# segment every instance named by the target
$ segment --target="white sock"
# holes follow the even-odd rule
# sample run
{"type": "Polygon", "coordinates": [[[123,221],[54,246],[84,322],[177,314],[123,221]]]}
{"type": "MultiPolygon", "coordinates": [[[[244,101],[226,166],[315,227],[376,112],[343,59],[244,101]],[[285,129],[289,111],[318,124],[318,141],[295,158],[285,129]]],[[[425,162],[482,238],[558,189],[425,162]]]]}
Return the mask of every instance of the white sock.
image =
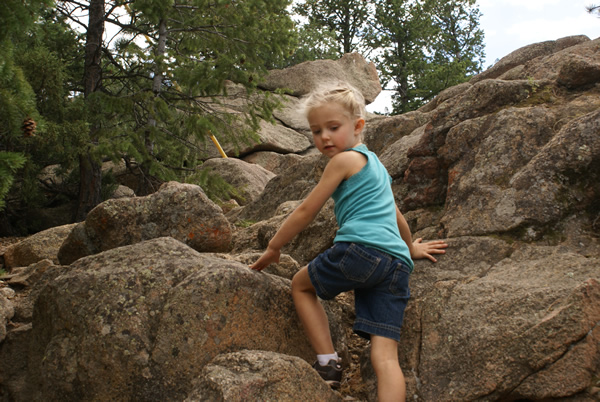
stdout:
{"type": "Polygon", "coordinates": [[[324,366],[328,364],[330,360],[338,360],[338,356],[337,352],[332,353],[334,354],[321,354],[317,355],[317,359],[320,365],[324,366]]]}

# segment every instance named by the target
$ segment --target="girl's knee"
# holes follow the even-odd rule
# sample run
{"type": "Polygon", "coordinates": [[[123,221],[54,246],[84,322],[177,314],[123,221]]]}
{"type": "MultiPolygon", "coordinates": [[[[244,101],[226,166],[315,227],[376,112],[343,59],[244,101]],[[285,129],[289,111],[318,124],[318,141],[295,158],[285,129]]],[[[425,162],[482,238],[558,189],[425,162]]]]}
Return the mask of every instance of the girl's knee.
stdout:
{"type": "Polygon", "coordinates": [[[373,367],[376,371],[381,368],[392,366],[399,366],[398,355],[398,344],[396,340],[377,336],[371,336],[371,362],[373,367]]]}
{"type": "Polygon", "coordinates": [[[306,266],[296,272],[292,278],[291,284],[292,292],[300,292],[307,291],[313,288],[309,278],[308,273],[307,266],[306,266]]]}
{"type": "Polygon", "coordinates": [[[371,363],[375,372],[379,377],[383,373],[393,371],[399,368],[399,364],[398,360],[390,356],[384,355],[383,356],[371,354],[371,363]]]}

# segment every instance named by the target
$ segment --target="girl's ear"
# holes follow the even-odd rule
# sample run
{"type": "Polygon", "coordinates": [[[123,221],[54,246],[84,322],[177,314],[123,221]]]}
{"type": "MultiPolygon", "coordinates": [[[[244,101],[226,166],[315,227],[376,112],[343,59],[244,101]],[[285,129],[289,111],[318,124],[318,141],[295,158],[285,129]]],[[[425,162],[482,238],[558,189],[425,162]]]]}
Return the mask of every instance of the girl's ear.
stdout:
{"type": "Polygon", "coordinates": [[[355,135],[357,135],[361,133],[364,128],[365,124],[365,120],[362,118],[360,118],[356,120],[355,125],[355,135]]]}

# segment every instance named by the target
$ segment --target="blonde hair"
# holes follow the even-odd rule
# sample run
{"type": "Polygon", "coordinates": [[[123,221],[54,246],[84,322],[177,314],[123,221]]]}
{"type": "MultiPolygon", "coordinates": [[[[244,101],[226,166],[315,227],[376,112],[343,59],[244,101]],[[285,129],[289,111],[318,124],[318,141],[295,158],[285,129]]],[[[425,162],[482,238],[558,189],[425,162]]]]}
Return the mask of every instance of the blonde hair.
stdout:
{"type": "Polygon", "coordinates": [[[354,87],[344,82],[337,82],[337,83],[321,87],[316,90],[306,97],[304,101],[304,115],[306,118],[311,111],[327,103],[333,102],[339,104],[349,113],[349,117],[357,119],[364,119],[366,115],[365,105],[365,101],[361,92],[354,87]]]}

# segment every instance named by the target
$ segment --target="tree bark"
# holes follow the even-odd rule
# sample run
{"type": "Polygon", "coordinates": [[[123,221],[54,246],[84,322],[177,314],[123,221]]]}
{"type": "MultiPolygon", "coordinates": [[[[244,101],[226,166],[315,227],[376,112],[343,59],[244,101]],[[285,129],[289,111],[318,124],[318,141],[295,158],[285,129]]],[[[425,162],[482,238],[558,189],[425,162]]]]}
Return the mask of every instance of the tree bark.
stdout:
{"type": "MultiPolygon", "coordinates": [[[[90,0],[88,27],[86,39],[84,74],[84,95],[86,99],[93,93],[99,90],[102,84],[102,77],[101,56],[105,14],[105,0],[90,0]]],[[[101,163],[94,159],[92,152],[98,141],[97,135],[98,127],[92,126],[90,129],[88,149],[79,155],[80,180],[79,189],[78,206],[75,217],[75,221],[84,220],[88,212],[94,207],[101,202],[101,163]]]]}
{"type": "MultiPolygon", "coordinates": [[[[156,98],[160,95],[164,77],[163,64],[163,60],[166,50],[167,37],[168,33],[165,19],[161,19],[159,23],[158,41],[154,49],[154,71],[152,90],[156,98]]],[[[143,162],[141,166],[143,176],[141,182],[141,189],[139,189],[139,194],[149,194],[157,190],[153,186],[150,170],[151,161],[143,162]]],[[[154,142],[151,137],[149,131],[157,128],[157,121],[151,114],[148,120],[149,129],[145,134],[145,145],[149,158],[152,158],[154,153],[154,142]]]]}

